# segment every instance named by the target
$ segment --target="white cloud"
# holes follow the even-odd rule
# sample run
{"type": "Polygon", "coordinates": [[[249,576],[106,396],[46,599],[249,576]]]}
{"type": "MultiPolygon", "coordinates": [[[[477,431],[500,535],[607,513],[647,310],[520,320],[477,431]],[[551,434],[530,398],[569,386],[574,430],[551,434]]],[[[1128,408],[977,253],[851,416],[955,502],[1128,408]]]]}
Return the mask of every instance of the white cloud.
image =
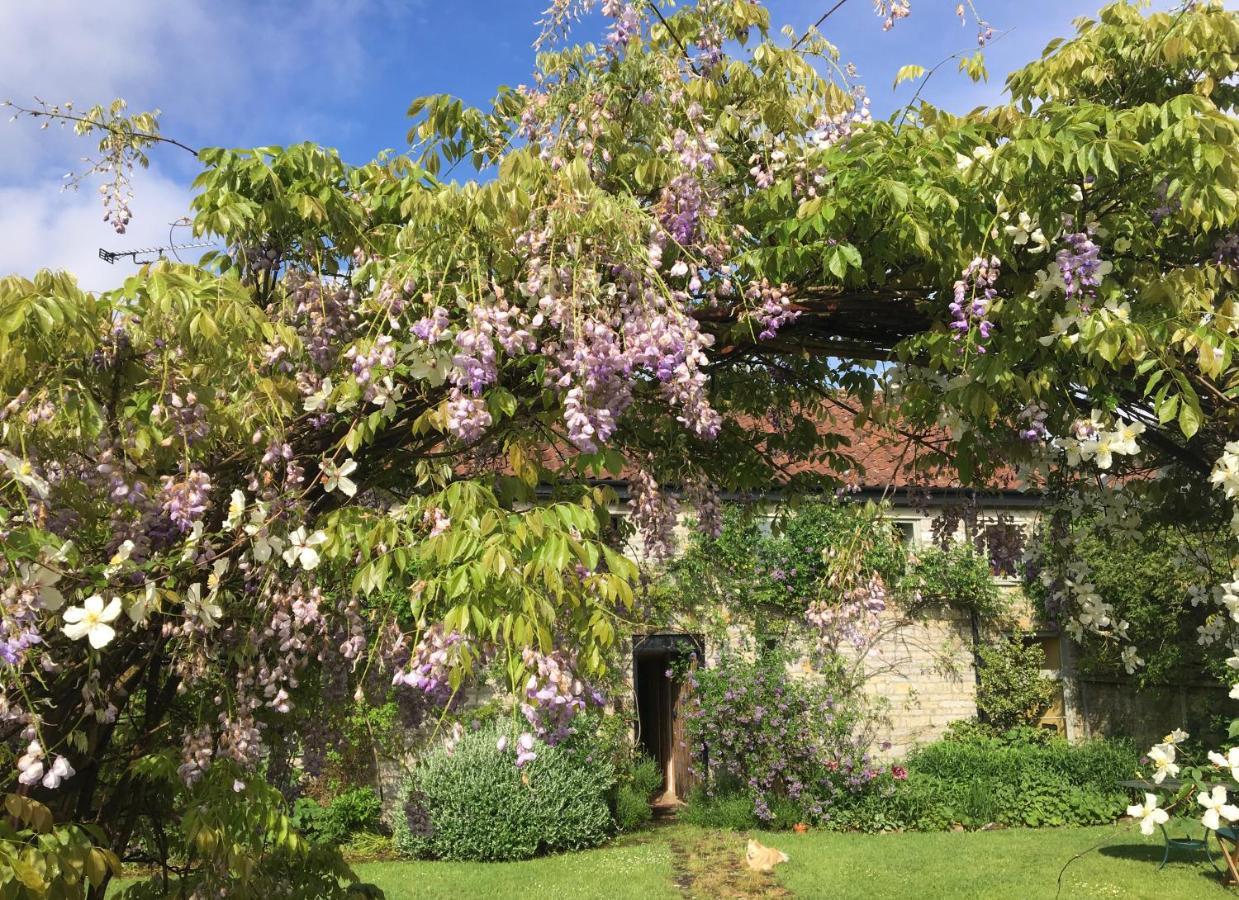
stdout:
{"type": "MultiPolygon", "coordinates": [[[[0,275],[13,273],[28,276],[43,268],[65,269],[76,275],[83,289],[98,291],[119,286],[136,268],[127,258],[110,265],[98,257],[99,248],[115,251],[168,244],[170,223],[189,213],[190,192],[185,186],[153,169],[135,174],[134,218],[127,234],[118,236],[102,218],[103,208],[95,191],[61,192],[54,180],[22,186],[0,187],[0,275]]],[[[186,261],[196,260],[204,250],[191,250],[180,253],[186,261]]],[[[177,229],[176,242],[188,242],[187,229],[177,229]]]]}
{"type": "MultiPolygon", "coordinates": [[[[419,7],[422,1],[366,0],[228,0],[0,0],[0,97],[31,108],[35,95],[55,105],[71,99],[79,109],[125,96],[131,111],[162,109],[164,133],[195,146],[261,144],[302,139],[307,105],[361,90],[368,58],[364,45],[367,31],[419,7]]],[[[23,118],[11,123],[0,121],[0,274],[15,272],[28,275],[41,268],[68,268],[91,290],[116,286],[133,267],[125,261],[110,266],[98,258],[98,248],[123,249],[168,244],[168,224],[188,213],[189,181],[198,170],[193,158],[181,150],[162,145],[151,150],[152,170],[135,174],[130,233],[119,237],[103,222],[96,178],[84,183],[80,193],[61,193],[61,176],[82,169],[81,157],[95,154],[97,142],[55,125],[43,131],[35,120],[23,118]]]]}
{"type": "MultiPolygon", "coordinates": [[[[176,125],[189,131],[189,142],[236,144],[260,128],[266,139],[280,128],[287,107],[282,94],[290,90],[302,91],[309,76],[318,92],[342,94],[359,88],[367,59],[362,40],[365,28],[386,13],[379,0],[272,0],[262,3],[171,0],[31,0],[0,3],[0,95],[29,106],[34,95],[56,104],[71,98],[80,108],[124,96],[134,110],[161,108],[176,125]]],[[[64,142],[39,142],[27,122],[24,128],[10,127],[0,144],[0,169],[23,172],[46,161],[64,142]]]]}

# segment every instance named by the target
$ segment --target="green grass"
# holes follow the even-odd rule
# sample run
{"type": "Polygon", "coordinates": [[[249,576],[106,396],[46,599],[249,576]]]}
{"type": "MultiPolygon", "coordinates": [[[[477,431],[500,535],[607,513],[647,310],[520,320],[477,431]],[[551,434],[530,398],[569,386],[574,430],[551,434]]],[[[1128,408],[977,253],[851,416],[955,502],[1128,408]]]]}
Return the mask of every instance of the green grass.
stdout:
{"type": "MultiPolygon", "coordinates": [[[[1161,835],[1145,838],[1128,823],[1114,827],[1000,830],[991,832],[949,833],[762,835],[759,839],[788,853],[791,861],[778,869],[779,881],[797,897],[872,898],[902,897],[933,898],[1056,898],[1058,872],[1077,854],[1085,854],[1069,864],[1063,875],[1061,898],[1200,898],[1232,896],[1203,857],[1174,859],[1160,873],[1156,868],[1162,857],[1161,835]]],[[[1197,822],[1190,832],[1197,837],[1201,829],[1197,822]]]]}
{"type": "MultiPolygon", "coordinates": [[[[760,833],[757,840],[787,852],[791,859],[771,876],[748,872],[743,859],[747,835],[680,825],[665,826],[623,837],[599,849],[512,863],[378,862],[353,864],[360,879],[381,887],[389,900],[490,897],[543,897],[570,900],[665,900],[671,898],[814,898],[882,900],[889,898],[1017,898],[1021,900],[1096,898],[1187,900],[1233,897],[1203,858],[1176,858],[1160,873],[1156,868],[1162,857],[1160,835],[1146,838],[1127,823],[1113,827],[996,830],[989,832],[869,834],[806,833],[760,833]],[[1056,894],[1059,873],[1068,862],[1060,894],[1056,894]]],[[[1201,831],[1198,822],[1186,826],[1195,837],[1201,831]]]]}
{"type": "Polygon", "coordinates": [[[673,884],[673,871],[670,847],[665,841],[652,840],[649,833],[619,839],[603,848],[519,862],[503,863],[409,862],[358,863],[352,866],[362,880],[382,887],[388,900],[489,897],[572,898],[607,900],[660,900],[680,897],[673,884]]]}
{"type": "Polygon", "coordinates": [[[678,897],[743,897],[876,898],[1055,898],[1059,870],[1078,853],[1063,875],[1061,898],[1140,898],[1204,900],[1231,896],[1205,861],[1174,861],[1161,872],[1155,870],[1162,853],[1159,837],[1145,838],[1126,824],[1116,827],[1006,830],[962,833],[844,834],[758,834],[758,840],[788,852],[791,862],[778,868],[774,878],[754,876],[743,869],[745,835],[675,825],[624,838],[602,849],[515,863],[388,862],[355,865],[360,878],[383,888],[390,900],[508,896],[653,900],[678,897]]]}

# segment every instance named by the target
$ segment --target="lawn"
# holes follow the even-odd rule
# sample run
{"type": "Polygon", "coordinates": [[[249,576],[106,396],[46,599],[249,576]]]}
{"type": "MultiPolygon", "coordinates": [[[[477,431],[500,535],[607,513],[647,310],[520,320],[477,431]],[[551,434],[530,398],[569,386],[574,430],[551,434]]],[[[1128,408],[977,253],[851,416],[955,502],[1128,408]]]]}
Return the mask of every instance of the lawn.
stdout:
{"type": "Polygon", "coordinates": [[[434,862],[357,864],[360,877],[383,888],[390,900],[503,896],[656,900],[675,897],[932,898],[1158,898],[1202,898],[1231,896],[1205,861],[1174,861],[1159,873],[1156,869],[1162,853],[1159,838],[1145,838],[1126,824],[1117,827],[998,830],[993,832],[871,835],[822,833],[757,835],[763,842],[786,851],[792,859],[772,876],[752,874],[743,865],[745,836],[672,825],[622,839],[602,849],[518,863],[476,864],[434,862]],[[1079,853],[1063,874],[1061,895],[1056,892],[1060,869],[1079,853]]]}

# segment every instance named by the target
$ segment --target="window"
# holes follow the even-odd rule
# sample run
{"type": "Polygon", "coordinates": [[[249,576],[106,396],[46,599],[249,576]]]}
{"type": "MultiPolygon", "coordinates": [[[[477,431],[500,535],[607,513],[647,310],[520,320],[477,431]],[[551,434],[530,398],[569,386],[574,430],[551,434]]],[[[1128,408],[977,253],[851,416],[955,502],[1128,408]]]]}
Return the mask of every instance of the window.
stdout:
{"type": "Polygon", "coordinates": [[[897,520],[894,524],[899,531],[902,543],[906,547],[913,547],[916,543],[916,522],[909,520],[897,520]]]}

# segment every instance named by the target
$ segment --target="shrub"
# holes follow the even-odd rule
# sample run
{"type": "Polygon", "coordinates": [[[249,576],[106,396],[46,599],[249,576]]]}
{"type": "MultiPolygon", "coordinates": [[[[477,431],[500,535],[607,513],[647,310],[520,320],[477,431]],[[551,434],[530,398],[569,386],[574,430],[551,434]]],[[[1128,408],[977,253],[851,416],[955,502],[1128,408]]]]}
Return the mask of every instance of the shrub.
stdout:
{"type": "Polygon", "coordinates": [[[677,815],[678,821],[702,827],[738,830],[748,830],[757,828],[779,830],[788,829],[806,817],[802,805],[785,797],[772,798],[768,803],[769,817],[759,818],[755,810],[753,801],[747,793],[732,789],[711,794],[699,788],[690,793],[687,804],[677,815]]]}
{"type": "Polygon", "coordinates": [[[733,656],[724,656],[714,668],[690,671],[692,691],[685,715],[685,730],[691,747],[706,747],[706,783],[710,793],[744,795],[761,823],[772,826],[778,818],[773,803],[782,797],[804,809],[806,818],[819,818],[837,793],[858,790],[876,773],[867,765],[868,721],[858,697],[844,689],[843,663],[835,656],[818,660],[820,670],[811,677],[791,676],[786,654],[771,650],[752,662],[733,656]]]}
{"type": "Polygon", "coordinates": [[[309,840],[315,844],[337,846],[346,843],[352,835],[373,830],[380,824],[381,802],[374,790],[368,787],[360,787],[351,789],[339,795],[325,806],[310,798],[300,798],[295,802],[290,819],[295,827],[309,840]]]}
{"type": "Polygon", "coordinates": [[[990,735],[975,727],[956,730],[950,738],[930,745],[913,754],[907,762],[908,780],[898,782],[886,775],[876,780],[865,794],[840,805],[832,819],[834,827],[867,830],[917,829],[939,830],[958,824],[973,828],[989,824],[1035,826],[1096,824],[1111,821],[1122,813],[1129,799],[1116,782],[1131,777],[1137,771],[1138,751],[1125,741],[1100,740],[1074,746],[1057,737],[1040,739],[1031,728],[990,735]]]}
{"type": "Polygon", "coordinates": [[[382,810],[382,804],[375,791],[367,786],[349,790],[335,797],[329,807],[331,817],[347,835],[371,830],[378,824],[382,810]]]}
{"type": "Polygon", "coordinates": [[[535,745],[536,760],[518,769],[511,748],[500,751],[497,745],[501,735],[514,742],[506,726],[488,726],[465,734],[452,750],[443,745],[426,754],[408,780],[394,830],[396,849],[404,855],[459,860],[509,860],[530,858],[540,853],[587,848],[603,841],[615,829],[608,798],[616,782],[613,765],[571,745],[548,746],[540,742],[535,745]]]}
{"type": "Polygon", "coordinates": [[[655,761],[645,756],[640,756],[625,775],[617,784],[615,794],[615,819],[618,830],[626,832],[640,829],[652,819],[652,811],[648,800],[661,784],[661,775],[655,761]]]}
{"type": "Polygon", "coordinates": [[[1056,690],[1055,682],[1041,674],[1046,660],[1042,648],[1035,644],[1025,644],[1022,635],[1016,634],[1003,637],[993,644],[980,648],[979,684],[977,690],[977,705],[995,729],[1006,730],[1021,725],[1034,725],[1049,706],[1056,690]]]}

